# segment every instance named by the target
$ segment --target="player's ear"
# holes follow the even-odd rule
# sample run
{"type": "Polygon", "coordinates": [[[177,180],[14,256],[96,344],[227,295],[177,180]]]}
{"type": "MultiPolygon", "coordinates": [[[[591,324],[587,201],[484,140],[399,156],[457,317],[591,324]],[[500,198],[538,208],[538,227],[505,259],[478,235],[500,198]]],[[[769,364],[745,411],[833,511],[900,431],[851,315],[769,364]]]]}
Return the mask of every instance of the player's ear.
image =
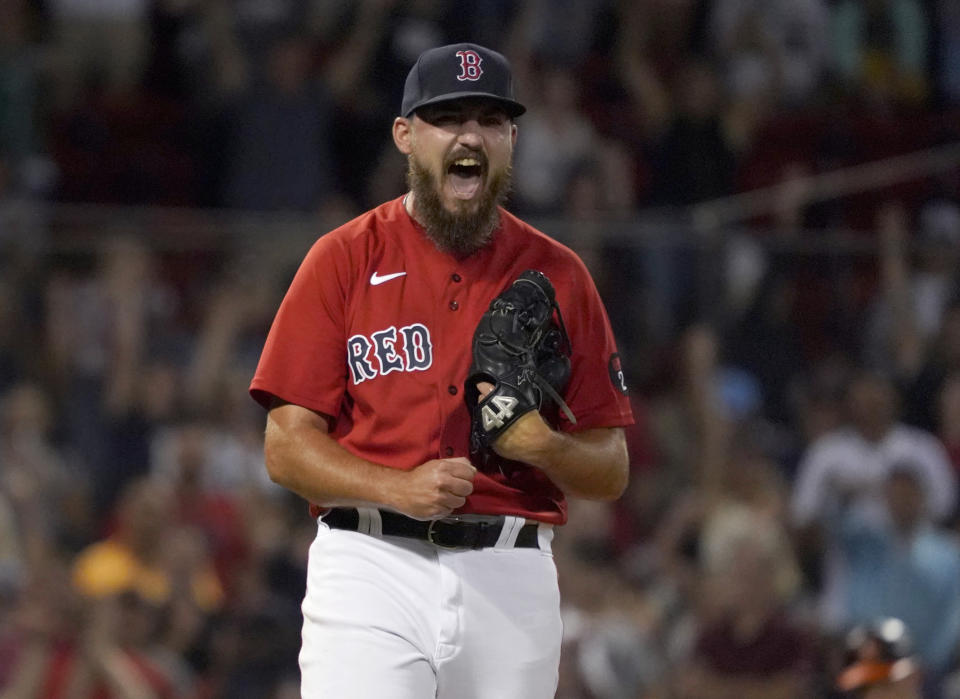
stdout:
{"type": "Polygon", "coordinates": [[[393,123],[392,132],[394,142],[399,151],[404,154],[409,154],[412,150],[411,137],[412,139],[410,119],[402,117],[397,117],[393,123]]]}
{"type": "Polygon", "coordinates": [[[516,146],[518,130],[516,123],[511,122],[511,142],[513,147],[516,146]]]}

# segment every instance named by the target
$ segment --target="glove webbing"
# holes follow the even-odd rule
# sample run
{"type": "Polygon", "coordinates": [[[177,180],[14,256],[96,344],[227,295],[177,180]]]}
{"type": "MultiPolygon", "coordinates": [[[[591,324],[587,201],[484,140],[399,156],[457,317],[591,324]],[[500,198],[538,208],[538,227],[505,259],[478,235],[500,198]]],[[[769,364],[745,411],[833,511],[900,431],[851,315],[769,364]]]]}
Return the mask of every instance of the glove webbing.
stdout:
{"type": "MultiPolygon", "coordinates": [[[[535,372],[533,377],[536,384],[549,395],[552,400],[561,408],[567,418],[572,424],[576,424],[577,421],[572,411],[564,400],[548,381],[541,376],[539,372],[535,372]]],[[[551,303],[552,308],[555,312],[558,323],[562,341],[562,346],[561,351],[568,355],[572,353],[572,349],[559,306],[554,298],[551,303]]],[[[530,280],[525,279],[517,280],[529,283],[535,283],[530,280]]]]}

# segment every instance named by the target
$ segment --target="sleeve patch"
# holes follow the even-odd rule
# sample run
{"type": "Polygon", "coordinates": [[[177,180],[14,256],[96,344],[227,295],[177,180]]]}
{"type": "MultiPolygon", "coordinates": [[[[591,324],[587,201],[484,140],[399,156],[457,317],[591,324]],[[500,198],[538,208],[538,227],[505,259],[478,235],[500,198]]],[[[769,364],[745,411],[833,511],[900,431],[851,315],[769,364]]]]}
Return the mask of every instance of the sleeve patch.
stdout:
{"type": "Polygon", "coordinates": [[[620,358],[619,353],[613,353],[609,358],[608,367],[610,379],[614,387],[624,395],[628,395],[628,390],[620,358]]]}

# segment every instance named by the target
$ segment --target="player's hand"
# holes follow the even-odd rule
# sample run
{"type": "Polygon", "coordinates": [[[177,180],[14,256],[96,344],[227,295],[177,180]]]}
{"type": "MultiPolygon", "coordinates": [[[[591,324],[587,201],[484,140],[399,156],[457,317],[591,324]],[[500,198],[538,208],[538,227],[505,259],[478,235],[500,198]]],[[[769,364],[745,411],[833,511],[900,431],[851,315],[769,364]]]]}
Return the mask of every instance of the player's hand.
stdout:
{"type": "Polygon", "coordinates": [[[466,457],[457,458],[431,460],[404,473],[394,507],[403,514],[419,520],[438,519],[449,515],[454,510],[462,506],[473,490],[473,480],[477,470],[466,457]]]}
{"type": "MultiPolygon", "coordinates": [[[[493,450],[502,457],[507,459],[529,463],[533,461],[533,452],[540,448],[549,437],[551,429],[536,410],[523,415],[507,428],[492,445],[493,450]]],[[[488,382],[478,382],[477,387],[480,395],[478,400],[482,400],[495,386],[488,382]]]]}

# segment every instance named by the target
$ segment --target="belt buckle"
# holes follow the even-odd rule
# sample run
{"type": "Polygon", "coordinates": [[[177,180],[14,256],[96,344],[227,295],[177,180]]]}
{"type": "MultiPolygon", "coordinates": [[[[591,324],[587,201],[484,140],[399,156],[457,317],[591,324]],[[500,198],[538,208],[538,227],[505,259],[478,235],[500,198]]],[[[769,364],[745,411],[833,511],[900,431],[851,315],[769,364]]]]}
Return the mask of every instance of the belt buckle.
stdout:
{"type": "Polygon", "coordinates": [[[450,545],[437,540],[435,537],[436,533],[435,526],[439,523],[454,524],[466,521],[458,516],[445,517],[447,518],[431,520],[428,525],[426,536],[428,542],[440,548],[451,550],[466,548],[471,547],[460,545],[450,545]]]}

